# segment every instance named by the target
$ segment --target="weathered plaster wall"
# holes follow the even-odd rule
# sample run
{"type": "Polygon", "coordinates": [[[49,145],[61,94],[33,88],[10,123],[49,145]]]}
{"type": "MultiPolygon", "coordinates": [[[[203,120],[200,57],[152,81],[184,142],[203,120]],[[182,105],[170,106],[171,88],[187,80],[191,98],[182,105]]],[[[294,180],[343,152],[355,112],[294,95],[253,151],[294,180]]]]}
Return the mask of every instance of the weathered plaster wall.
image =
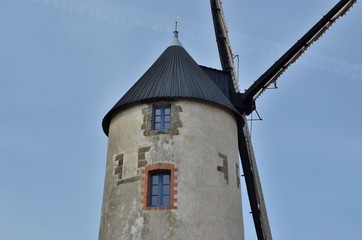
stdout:
{"type": "Polygon", "coordinates": [[[99,239],[103,240],[164,239],[186,239],[229,240],[244,239],[240,190],[237,171],[238,165],[237,134],[237,128],[235,120],[231,113],[213,105],[205,103],[186,100],[180,100],[173,103],[180,108],[179,116],[182,126],[178,130],[178,134],[152,134],[146,137],[141,127],[144,123],[144,116],[142,112],[148,105],[134,106],[123,111],[113,118],[110,126],[106,175],[103,200],[102,216],[99,239]],[[176,203],[177,209],[169,210],[142,210],[141,203],[141,176],[144,165],[159,162],[173,163],[177,169],[177,186],[176,203]],[[122,167],[119,165],[123,156],[122,167]],[[122,168],[122,175],[118,173],[122,168]]]}

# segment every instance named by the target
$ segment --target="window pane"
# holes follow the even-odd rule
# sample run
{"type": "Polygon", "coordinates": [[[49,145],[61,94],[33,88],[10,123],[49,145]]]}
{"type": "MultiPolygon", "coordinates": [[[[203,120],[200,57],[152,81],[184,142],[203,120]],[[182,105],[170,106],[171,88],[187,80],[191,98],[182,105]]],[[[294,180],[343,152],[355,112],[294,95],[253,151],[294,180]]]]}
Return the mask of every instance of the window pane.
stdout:
{"type": "Polygon", "coordinates": [[[161,122],[161,117],[160,116],[156,116],[155,119],[155,123],[157,123],[161,122]]]}
{"type": "Polygon", "coordinates": [[[158,206],[159,205],[158,200],[159,199],[158,196],[152,196],[151,199],[151,204],[149,205],[154,206],[158,206]]]}
{"type": "Polygon", "coordinates": [[[151,183],[152,185],[160,183],[159,182],[159,175],[153,175],[151,176],[152,180],[151,178],[151,183]]]}
{"type": "Polygon", "coordinates": [[[158,185],[154,185],[153,187],[152,185],[151,194],[154,195],[158,195],[159,194],[158,189],[159,191],[159,186],[158,185]]]}
{"type": "Polygon", "coordinates": [[[160,130],[161,128],[161,124],[159,123],[155,123],[154,129],[156,130],[160,130]]]}
{"type": "Polygon", "coordinates": [[[166,174],[163,174],[163,184],[169,184],[170,182],[170,175],[168,173],[164,173],[166,174]]]}
{"type": "Polygon", "coordinates": [[[155,115],[161,115],[161,109],[157,108],[155,110],[155,115]]]}
{"type": "Polygon", "coordinates": [[[171,110],[170,107],[166,107],[165,110],[165,115],[170,115],[171,114],[171,110]]]}
{"type": "Polygon", "coordinates": [[[162,206],[170,206],[170,197],[168,196],[163,196],[162,201],[162,206]]]}
{"type": "Polygon", "coordinates": [[[164,185],[163,188],[163,195],[169,195],[170,193],[170,185],[164,185]]]}
{"type": "Polygon", "coordinates": [[[165,121],[166,122],[170,122],[171,120],[170,116],[165,116],[164,122],[165,121]]]}
{"type": "Polygon", "coordinates": [[[170,123],[166,123],[164,124],[165,128],[163,129],[171,129],[171,124],[170,123]]]}

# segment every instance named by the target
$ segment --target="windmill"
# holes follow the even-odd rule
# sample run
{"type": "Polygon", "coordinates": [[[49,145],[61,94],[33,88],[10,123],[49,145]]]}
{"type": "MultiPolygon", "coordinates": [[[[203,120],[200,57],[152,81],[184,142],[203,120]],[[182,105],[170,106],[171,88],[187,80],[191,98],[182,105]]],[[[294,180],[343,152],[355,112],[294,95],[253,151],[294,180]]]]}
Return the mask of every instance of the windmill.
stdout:
{"type": "Polygon", "coordinates": [[[220,59],[223,71],[228,72],[232,81],[232,86],[230,96],[231,101],[236,108],[242,115],[238,122],[238,138],[239,152],[241,160],[252,214],[257,237],[260,240],[271,240],[272,236],[269,223],[261,185],[248,126],[246,117],[256,110],[256,100],[270,85],[274,83],[281,74],[305,52],[311,44],[320,38],[337,19],[345,14],[356,2],[356,0],[341,0],[322,18],[299,40],[253,83],[245,92],[241,93],[239,89],[238,82],[233,61],[234,57],[232,53],[221,0],[210,0],[215,33],[220,59]]]}
{"type": "Polygon", "coordinates": [[[240,186],[239,161],[240,156],[257,237],[264,240],[272,239],[260,181],[246,118],[256,109],[255,101],[284,71],[291,64],[341,16],[347,12],[357,0],[342,0],[334,7],[292,47],[243,93],[240,93],[233,63],[233,59],[223,12],[220,0],[210,0],[218,48],[223,71],[199,66],[178,40],[178,32],[176,27],[172,42],[149,68],[106,114],[102,122],[103,131],[108,138],[107,160],[99,239],[244,239],[240,186]]]}

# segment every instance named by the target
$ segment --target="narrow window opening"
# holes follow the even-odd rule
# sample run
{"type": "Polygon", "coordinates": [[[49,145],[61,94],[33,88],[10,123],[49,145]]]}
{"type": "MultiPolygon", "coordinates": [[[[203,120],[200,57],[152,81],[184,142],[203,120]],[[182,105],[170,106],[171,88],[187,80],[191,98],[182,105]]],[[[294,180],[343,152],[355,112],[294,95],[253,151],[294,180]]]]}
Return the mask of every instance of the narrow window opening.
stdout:
{"type": "Polygon", "coordinates": [[[171,128],[171,107],[169,106],[156,106],[158,107],[154,107],[153,114],[153,130],[170,130],[171,128]]]}

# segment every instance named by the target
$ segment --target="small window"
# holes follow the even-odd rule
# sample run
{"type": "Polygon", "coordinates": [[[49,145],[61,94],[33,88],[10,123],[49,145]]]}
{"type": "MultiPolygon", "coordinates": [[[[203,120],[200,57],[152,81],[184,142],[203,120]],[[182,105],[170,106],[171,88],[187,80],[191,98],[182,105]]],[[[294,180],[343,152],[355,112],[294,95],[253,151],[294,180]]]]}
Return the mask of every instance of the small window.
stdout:
{"type": "Polygon", "coordinates": [[[170,172],[154,172],[156,173],[151,173],[150,178],[150,183],[149,190],[150,188],[149,201],[149,205],[150,207],[159,206],[170,206],[170,172]]]}
{"type": "Polygon", "coordinates": [[[171,129],[171,110],[170,106],[157,106],[159,107],[154,107],[153,114],[153,130],[167,130],[171,129]]]}
{"type": "Polygon", "coordinates": [[[177,190],[177,168],[171,163],[165,163],[158,162],[156,163],[148,164],[142,171],[142,175],[141,180],[142,182],[141,187],[142,191],[140,191],[141,203],[143,210],[168,210],[177,209],[176,202],[177,204],[177,196],[176,198],[177,190]]]}

